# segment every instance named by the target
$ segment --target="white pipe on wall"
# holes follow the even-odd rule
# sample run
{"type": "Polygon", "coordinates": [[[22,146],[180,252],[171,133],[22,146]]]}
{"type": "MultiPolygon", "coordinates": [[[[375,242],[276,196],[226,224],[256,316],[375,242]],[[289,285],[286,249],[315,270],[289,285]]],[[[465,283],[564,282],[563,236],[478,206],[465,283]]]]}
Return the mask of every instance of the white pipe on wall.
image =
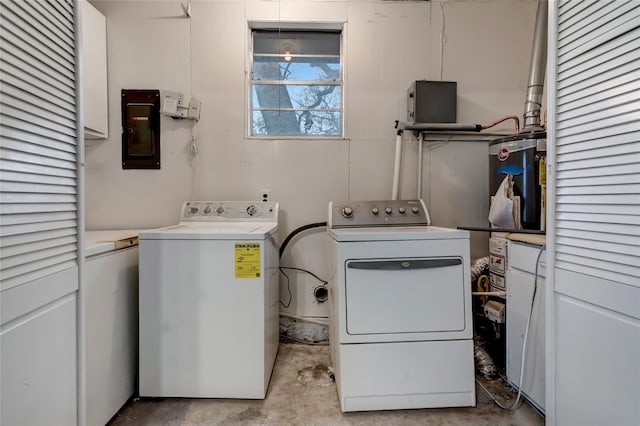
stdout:
{"type": "Polygon", "coordinates": [[[394,169],[393,181],[392,194],[392,200],[397,200],[398,198],[399,186],[400,168],[402,152],[402,131],[398,131],[396,138],[395,154],[394,169]]]}
{"type": "Polygon", "coordinates": [[[424,142],[422,133],[419,133],[418,140],[418,160],[417,195],[417,199],[422,199],[422,185],[423,163],[423,142],[424,142]]]}

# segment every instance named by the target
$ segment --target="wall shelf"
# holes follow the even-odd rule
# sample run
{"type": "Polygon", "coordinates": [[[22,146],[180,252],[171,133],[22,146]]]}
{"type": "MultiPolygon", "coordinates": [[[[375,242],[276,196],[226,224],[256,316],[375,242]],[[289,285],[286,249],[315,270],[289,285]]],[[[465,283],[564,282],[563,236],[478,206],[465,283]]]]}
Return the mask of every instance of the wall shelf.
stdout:
{"type": "Polygon", "coordinates": [[[450,141],[457,142],[487,142],[504,137],[513,135],[514,133],[477,132],[476,132],[466,131],[406,131],[411,132],[417,137],[421,133],[425,142],[446,142],[450,141]]]}

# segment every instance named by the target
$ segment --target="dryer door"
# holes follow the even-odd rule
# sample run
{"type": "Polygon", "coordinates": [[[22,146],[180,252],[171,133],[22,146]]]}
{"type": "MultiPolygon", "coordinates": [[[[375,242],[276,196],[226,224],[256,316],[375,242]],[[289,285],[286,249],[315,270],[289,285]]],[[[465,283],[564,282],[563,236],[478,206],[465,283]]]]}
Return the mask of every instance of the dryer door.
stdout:
{"type": "Polygon", "coordinates": [[[346,326],[348,335],[378,335],[380,341],[384,341],[384,335],[394,335],[393,340],[397,340],[399,334],[407,334],[407,338],[411,339],[410,333],[428,333],[459,332],[465,330],[465,304],[463,259],[459,257],[431,257],[427,258],[414,258],[355,260],[349,260],[345,262],[346,312],[346,326]]]}

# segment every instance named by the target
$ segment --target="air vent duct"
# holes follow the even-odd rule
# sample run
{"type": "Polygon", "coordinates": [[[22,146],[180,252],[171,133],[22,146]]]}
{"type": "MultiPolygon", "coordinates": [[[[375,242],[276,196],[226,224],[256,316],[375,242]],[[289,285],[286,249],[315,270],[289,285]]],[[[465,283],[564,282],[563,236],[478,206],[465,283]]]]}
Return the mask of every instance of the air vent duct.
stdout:
{"type": "Polygon", "coordinates": [[[546,0],[538,0],[537,11],[530,67],[523,119],[524,121],[522,133],[532,132],[544,130],[541,124],[541,110],[545,75],[547,48],[547,36],[548,6],[546,0]]]}

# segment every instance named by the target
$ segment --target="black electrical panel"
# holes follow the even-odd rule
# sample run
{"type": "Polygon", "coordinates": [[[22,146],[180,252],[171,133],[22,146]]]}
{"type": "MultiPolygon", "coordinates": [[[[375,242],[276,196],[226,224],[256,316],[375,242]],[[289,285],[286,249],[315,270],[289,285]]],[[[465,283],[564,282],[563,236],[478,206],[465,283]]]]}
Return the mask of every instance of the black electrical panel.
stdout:
{"type": "Polygon", "coordinates": [[[160,90],[129,90],[123,89],[121,93],[122,123],[122,169],[160,169],[160,90]]]}

